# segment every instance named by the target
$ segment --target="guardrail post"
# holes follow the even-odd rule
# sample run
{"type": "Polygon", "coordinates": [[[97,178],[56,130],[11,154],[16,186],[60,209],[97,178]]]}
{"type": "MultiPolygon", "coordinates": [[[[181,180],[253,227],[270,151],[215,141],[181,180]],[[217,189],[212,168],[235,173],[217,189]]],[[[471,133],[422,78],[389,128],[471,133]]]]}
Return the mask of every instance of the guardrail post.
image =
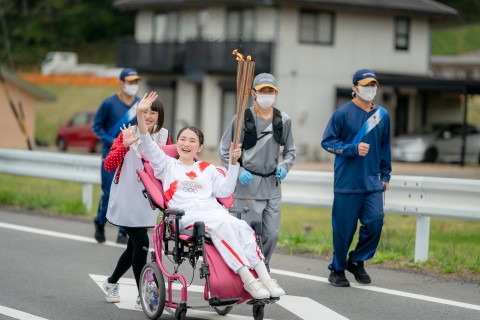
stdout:
{"type": "Polygon", "coordinates": [[[85,183],[84,185],[83,183],[82,194],[82,201],[86,209],[87,213],[88,213],[91,211],[92,207],[92,202],[93,188],[93,184],[85,183]]]}
{"type": "Polygon", "coordinates": [[[424,262],[428,260],[429,240],[430,221],[430,217],[424,216],[417,216],[416,232],[415,253],[414,262],[424,262]]]}

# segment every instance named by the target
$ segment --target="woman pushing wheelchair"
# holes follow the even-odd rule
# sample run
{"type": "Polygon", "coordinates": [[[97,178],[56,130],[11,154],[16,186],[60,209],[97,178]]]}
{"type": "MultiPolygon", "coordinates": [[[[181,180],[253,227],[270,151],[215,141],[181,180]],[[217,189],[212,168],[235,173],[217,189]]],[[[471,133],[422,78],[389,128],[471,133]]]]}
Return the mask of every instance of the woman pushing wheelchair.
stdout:
{"type": "Polygon", "coordinates": [[[144,150],[144,155],[148,160],[154,171],[155,177],[163,182],[165,197],[171,208],[183,209],[185,214],[180,221],[180,230],[191,229],[196,221],[203,221],[214,245],[227,265],[241,277],[246,291],[255,299],[263,299],[281,297],[285,292],[269,274],[265,265],[263,256],[256,242],[256,235],[252,228],[244,221],[231,216],[227,210],[215,200],[231,195],[234,191],[239,171],[239,164],[232,165],[232,158],[238,159],[241,155],[241,145],[231,146],[229,167],[225,177],[216,170],[215,166],[207,162],[195,160],[196,154],[202,150],[204,141],[203,133],[195,127],[185,127],[178,132],[176,147],[179,155],[178,159],[167,156],[150,138],[147,129],[143,116],[144,111],[148,109],[157,97],[157,93],[151,92],[144,95],[137,107],[137,119],[140,137],[135,138],[130,128],[123,133],[124,141],[130,144],[140,139],[144,150]],[[253,277],[250,268],[256,271],[258,278],[253,277]]]}

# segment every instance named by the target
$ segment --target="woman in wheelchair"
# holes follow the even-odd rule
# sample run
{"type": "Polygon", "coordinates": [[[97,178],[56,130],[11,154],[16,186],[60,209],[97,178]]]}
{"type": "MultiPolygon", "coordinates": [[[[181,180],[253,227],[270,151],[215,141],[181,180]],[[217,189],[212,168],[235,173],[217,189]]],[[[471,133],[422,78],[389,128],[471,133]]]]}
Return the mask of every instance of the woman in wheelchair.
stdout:
{"type": "MultiPolygon", "coordinates": [[[[239,170],[239,164],[231,164],[225,177],[216,170],[215,166],[207,162],[195,160],[195,156],[202,150],[204,139],[203,134],[199,129],[192,127],[182,128],[178,134],[176,147],[179,155],[178,159],[167,156],[151,139],[148,133],[146,124],[143,118],[143,112],[148,109],[158,96],[154,91],[144,95],[137,107],[137,119],[140,137],[135,138],[130,130],[123,133],[125,143],[134,143],[140,138],[144,154],[154,171],[155,177],[163,182],[165,197],[170,207],[184,210],[185,214],[180,221],[180,229],[191,229],[196,221],[203,221],[213,243],[228,266],[241,277],[246,291],[255,299],[263,299],[279,297],[285,294],[284,290],[270,276],[265,265],[263,256],[256,242],[255,232],[246,222],[231,216],[227,210],[217,202],[216,198],[226,197],[232,194],[235,188],[239,170]],[[257,280],[249,270],[254,269],[258,276],[257,280]]],[[[230,155],[238,159],[241,155],[241,147],[232,145],[230,155]]]]}

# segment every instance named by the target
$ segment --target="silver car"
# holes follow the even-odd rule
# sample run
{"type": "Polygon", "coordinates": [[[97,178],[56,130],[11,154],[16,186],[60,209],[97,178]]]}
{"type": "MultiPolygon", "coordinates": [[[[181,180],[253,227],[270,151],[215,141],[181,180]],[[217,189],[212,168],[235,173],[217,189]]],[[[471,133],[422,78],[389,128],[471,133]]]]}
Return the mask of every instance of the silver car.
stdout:
{"type": "MultiPolygon", "coordinates": [[[[418,162],[433,162],[437,161],[444,162],[460,162],[461,158],[462,138],[463,125],[459,123],[449,123],[447,124],[435,124],[427,125],[415,131],[411,134],[403,135],[393,138],[392,147],[392,159],[397,161],[418,162]]],[[[480,129],[471,125],[466,125],[466,143],[465,162],[472,162],[480,164],[480,129]]]]}

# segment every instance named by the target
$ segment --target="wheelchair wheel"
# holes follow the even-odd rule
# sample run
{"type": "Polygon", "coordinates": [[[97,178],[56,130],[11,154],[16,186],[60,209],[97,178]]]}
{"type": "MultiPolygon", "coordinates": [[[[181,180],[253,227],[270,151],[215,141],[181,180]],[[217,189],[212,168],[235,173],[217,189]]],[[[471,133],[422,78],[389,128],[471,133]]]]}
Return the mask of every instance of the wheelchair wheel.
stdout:
{"type": "Polygon", "coordinates": [[[164,278],[162,273],[157,264],[153,262],[149,262],[143,267],[140,277],[140,297],[142,308],[145,314],[149,319],[156,320],[162,315],[165,304],[165,295],[166,297],[164,278]]]}
{"type": "Polygon", "coordinates": [[[253,314],[254,320],[263,320],[264,318],[264,309],[265,305],[253,305],[253,314]]]}
{"type": "Polygon", "coordinates": [[[222,315],[227,315],[233,308],[233,306],[226,306],[224,307],[213,307],[214,309],[217,313],[217,314],[222,315]]]}

